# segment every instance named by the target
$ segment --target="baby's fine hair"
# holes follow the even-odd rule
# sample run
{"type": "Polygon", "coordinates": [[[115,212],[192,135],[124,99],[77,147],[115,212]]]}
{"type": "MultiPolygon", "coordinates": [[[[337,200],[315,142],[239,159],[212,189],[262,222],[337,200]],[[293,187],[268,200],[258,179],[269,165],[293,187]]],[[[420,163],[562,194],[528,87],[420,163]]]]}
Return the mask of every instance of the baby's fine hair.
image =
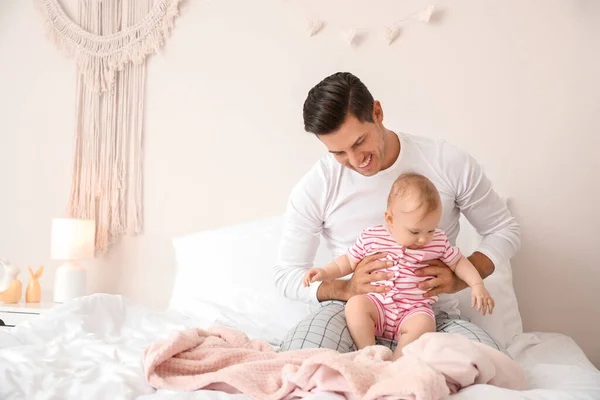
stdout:
{"type": "Polygon", "coordinates": [[[418,173],[413,172],[409,172],[401,175],[395,180],[389,193],[387,205],[389,209],[395,200],[404,196],[410,188],[411,189],[417,191],[418,198],[422,201],[421,207],[424,207],[424,214],[427,214],[436,210],[441,206],[441,199],[438,191],[434,184],[426,177],[418,173]]]}

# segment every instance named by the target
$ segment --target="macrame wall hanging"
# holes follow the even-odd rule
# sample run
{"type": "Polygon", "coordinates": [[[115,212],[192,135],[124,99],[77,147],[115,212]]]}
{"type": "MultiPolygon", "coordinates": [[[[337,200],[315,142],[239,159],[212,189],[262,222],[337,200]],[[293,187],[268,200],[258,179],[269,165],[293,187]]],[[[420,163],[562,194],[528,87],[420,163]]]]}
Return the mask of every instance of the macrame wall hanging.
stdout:
{"type": "Polygon", "coordinates": [[[179,0],[78,0],[78,21],[71,20],[61,6],[58,0],[34,0],[43,17],[49,39],[62,51],[75,60],[77,70],[76,95],[76,118],[73,173],[68,208],[69,217],[96,220],[96,250],[103,253],[119,236],[139,234],[143,227],[142,188],[142,155],[146,68],[146,57],[157,52],[168,35],[178,11],[179,0]]]}

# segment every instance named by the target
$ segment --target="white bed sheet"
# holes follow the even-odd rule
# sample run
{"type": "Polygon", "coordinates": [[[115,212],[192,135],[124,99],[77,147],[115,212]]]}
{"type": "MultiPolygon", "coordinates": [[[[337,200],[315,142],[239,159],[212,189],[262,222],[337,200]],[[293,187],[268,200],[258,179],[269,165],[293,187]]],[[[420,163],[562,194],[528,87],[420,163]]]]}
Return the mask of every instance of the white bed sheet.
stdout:
{"type": "MultiPolygon", "coordinates": [[[[145,381],[141,362],[143,350],[152,342],[165,338],[173,331],[193,327],[207,327],[215,321],[208,318],[204,321],[190,320],[173,313],[160,313],[132,303],[120,296],[97,294],[62,305],[7,332],[0,332],[0,399],[137,399],[149,400],[164,399],[202,399],[213,400],[250,398],[243,395],[231,395],[220,392],[202,391],[187,393],[154,390],[145,381]]],[[[479,399],[493,400],[550,399],[600,399],[600,372],[588,361],[579,347],[566,335],[547,333],[521,334],[511,345],[508,350],[527,372],[532,389],[521,392],[509,391],[486,385],[475,385],[451,396],[452,400],[479,399]]],[[[325,393],[311,396],[311,400],[342,399],[339,395],[325,393]]]]}

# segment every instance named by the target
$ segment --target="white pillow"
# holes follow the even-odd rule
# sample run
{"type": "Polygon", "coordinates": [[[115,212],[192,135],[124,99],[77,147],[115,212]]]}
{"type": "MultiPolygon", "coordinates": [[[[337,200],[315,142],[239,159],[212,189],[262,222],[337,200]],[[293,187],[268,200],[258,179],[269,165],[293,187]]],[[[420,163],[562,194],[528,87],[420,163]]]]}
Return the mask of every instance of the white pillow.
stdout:
{"type": "MultiPolygon", "coordinates": [[[[523,333],[522,319],[518,307],[517,299],[513,284],[511,264],[509,260],[505,264],[496,266],[494,273],[484,280],[485,285],[495,301],[495,307],[492,315],[482,316],[476,309],[471,307],[471,290],[468,288],[458,293],[459,307],[461,314],[483,329],[491,335],[501,347],[506,348],[517,334],[523,333]]],[[[461,230],[456,244],[465,255],[471,254],[481,242],[482,238],[462,214],[460,221],[461,230]]]]}
{"type": "MultiPolygon", "coordinates": [[[[202,316],[202,320],[209,319],[219,324],[242,330],[250,337],[263,339],[277,345],[289,330],[310,313],[310,307],[306,304],[286,299],[276,290],[273,277],[273,269],[276,263],[279,240],[281,236],[282,217],[274,217],[245,223],[214,230],[209,230],[173,239],[177,263],[177,271],[169,308],[192,318],[202,316]]],[[[322,248],[318,251],[316,264],[330,262],[330,255],[322,248]]]]}

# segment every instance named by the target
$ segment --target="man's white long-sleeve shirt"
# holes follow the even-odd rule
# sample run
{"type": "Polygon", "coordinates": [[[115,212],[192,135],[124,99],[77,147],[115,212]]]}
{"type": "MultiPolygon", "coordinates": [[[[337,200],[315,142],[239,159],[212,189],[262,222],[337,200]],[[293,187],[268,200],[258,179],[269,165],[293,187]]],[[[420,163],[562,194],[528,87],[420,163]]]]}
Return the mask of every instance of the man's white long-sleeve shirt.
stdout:
{"type": "MultiPolygon", "coordinates": [[[[308,288],[303,287],[302,280],[306,270],[312,267],[321,238],[325,240],[333,259],[345,253],[354,242],[361,231],[369,227],[385,223],[384,218],[388,194],[395,179],[404,172],[418,172],[429,178],[437,188],[441,196],[443,212],[439,228],[445,231],[450,241],[454,245],[459,232],[459,219],[461,211],[484,239],[476,250],[486,255],[497,266],[511,258],[520,246],[520,227],[503,200],[493,189],[482,168],[469,154],[444,141],[398,133],[401,147],[399,156],[392,166],[370,177],[363,176],[337,162],[332,155],[323,156],[293,189],[284,218],[283,232],[278,253],[278,261],[274,272],[275,282],[280,291],[288,298],[314,304],[318,303],[316,294],[320,283],[313,284],[308,288]]],[[[436,313],[442,311],[452,315],[458,315],[457,302],[454,295],[442,294],[434,308],[436,313]]]]}

